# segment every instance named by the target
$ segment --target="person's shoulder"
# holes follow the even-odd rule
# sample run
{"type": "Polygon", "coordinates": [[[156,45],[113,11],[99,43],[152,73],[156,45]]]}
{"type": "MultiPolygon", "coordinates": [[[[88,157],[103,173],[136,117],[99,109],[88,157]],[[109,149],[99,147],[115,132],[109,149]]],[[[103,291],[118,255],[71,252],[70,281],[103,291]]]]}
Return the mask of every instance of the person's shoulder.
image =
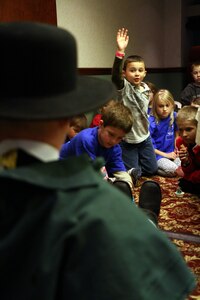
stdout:
{"type": "Polygon", "coordinates": [[[86,128],[80,131],[73,139],[77,138],[77,139],[85,136],[90,135],[91,131],[92,133],[93,128],[89,128],[91,127],[87,128],[86,128]]]}
{"type": "Polygon", "coordinates": [[[148,116],[149,121],[150,120],[151,121],[155,121],[155,116],[151,114],[148,116]]]}
{"type": "Polygon", "coordinates": [[[92,128],[88,127],[90,128],[87,128],[82,130],[76,135],[71,139],[71,143],[79,143],[77,142],[82,141],[90,139],[90,137],[93,137],[94,136],[97,129],[96,127],[92,128]]]}
{"type": "Polygon", "coordinates": [[[149,86],[144,82],[141,82],[141,86],[143,90],[143,92],[149,92],[150,90],[149,86]]]}
{"type": "Polygon", "coordinates": [[[90,127],[81,131],[80,134],[81,132],[81,138],[87,140],[97,139],[98,133],[98,126],[97,126],[90,128],[90,127]]]}
{"type": "Polygon", "coordinates": [[[75,136],[76,140],[75,143],[80,146],[86,148],[84,149],[91,150],[93,152],[94,152],[98,143],[98,127],[99,129],[98,125],[97,127],[88,128],[83,130],[78,134],[75,136]]]}
{"type": "Polygon", "coordinates": [[[195,154],[199,154],[200,152],[200,145],[196,145],[193,147],[193,151],[195,154]]]}
{"type": "Polygon", "coordinates": [[[117,153],[121,153],[121,148],[119,144],[117,144],[112,147],[107,150],[111,150],[108,152],[117,153]]]}
{"type": "Polygon", "coordinates": [[[61,159],[63,155],[67,150],[71,142],[71,140],[70,140],[66,142],[61,146],[60,153],[60,154],[61,159]]]}
{"type": "Polygon", "coordinates": [[[195,83],[193,82],[191,82],[187,84],[183,90],[183,91],[190,90],[195,88],[195,83]]]}
{"type": "Polygon", "coordinates": [[[149,122],[150,126],[156,126],[156,119],[154,115],[150,114],[148,117],[149,122]]]}

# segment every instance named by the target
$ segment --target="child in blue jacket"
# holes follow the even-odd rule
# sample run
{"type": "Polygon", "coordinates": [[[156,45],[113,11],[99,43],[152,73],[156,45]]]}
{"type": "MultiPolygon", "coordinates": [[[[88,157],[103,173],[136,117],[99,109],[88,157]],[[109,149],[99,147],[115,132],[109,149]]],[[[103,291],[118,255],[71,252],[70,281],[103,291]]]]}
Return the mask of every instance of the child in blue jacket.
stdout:
{"type": "Polygon", "coordinates": [[[154,149],[156,156],[158,167],[158,174],[163,176],[172,177],[178,175],[183,175],[181,168],[179,168],[180,162],[175,147],[175,140],[178,133],[177,125],[175,121],[176,113],[174,110],[175,105],[173,96],[169,91],[165,89],[161,89],[155,94],[153,103],[151,115],[149,117],[149,128],[154,149]]]}

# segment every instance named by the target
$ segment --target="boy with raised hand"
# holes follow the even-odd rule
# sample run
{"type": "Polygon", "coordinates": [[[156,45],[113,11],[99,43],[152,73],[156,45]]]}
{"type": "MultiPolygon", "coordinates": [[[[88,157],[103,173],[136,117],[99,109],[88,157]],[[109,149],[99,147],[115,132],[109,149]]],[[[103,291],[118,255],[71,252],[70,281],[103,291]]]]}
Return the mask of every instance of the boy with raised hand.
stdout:
{"type": "Polygon", "coordinates": [[[124,105],[130,108],[134,118],[134,122],[130,132],[125,136],[120,144],[122,149],[122,157],[127,170],[133,169],[132,171],[133,177],[144,175],[151,176],[157,172],[157,163],[148,127],[149,127],[148,117],[149,93],[149,87],[143,81],[146,75],[145,64],[143,58],[137,55],[134,55],[127,57],[124,62],[125,51],[129,41],[128,30],[123,28],[118,30],[117,35],[117,50],[115,54],[115,58],[112,73],[112,80],[118,90],[119,98],[123,101],[124,105]]]}

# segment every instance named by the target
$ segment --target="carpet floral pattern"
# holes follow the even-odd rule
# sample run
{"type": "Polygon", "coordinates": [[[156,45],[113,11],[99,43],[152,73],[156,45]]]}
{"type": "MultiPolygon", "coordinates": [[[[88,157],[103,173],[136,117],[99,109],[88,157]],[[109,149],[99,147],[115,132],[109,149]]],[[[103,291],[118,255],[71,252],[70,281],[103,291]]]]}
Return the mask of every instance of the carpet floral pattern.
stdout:
{"type": "Polygon", "coordinates": [[[178,197],[175,193],[177,189],[178,185],[178,178],[168,178],[157,176],[151,177],[153,178],[142,177],[139,182],[138,186],[135,188],[134,195],[135,202],[138,203],[138,198],[141,185],[145,180],[153,180],[159,183],[161,187],[162,193],[162,201],[160,214],[159,219],[159,225],[160,229],[164,231],[181,252],[185,260],[192,271],[195,275],[197,280],[197,288],[193,291],[188,300],[200,300],[200,198],[191,194],[185,193],[182,197],[178,197]]]}

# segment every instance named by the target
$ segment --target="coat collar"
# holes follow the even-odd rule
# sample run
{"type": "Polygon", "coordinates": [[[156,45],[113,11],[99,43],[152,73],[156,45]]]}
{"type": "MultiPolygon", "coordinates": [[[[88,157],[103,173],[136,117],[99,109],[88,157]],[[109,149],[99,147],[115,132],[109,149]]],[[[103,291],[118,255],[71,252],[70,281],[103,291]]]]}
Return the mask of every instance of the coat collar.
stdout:
{"type": "Polygon", "coordinates": [[[74,189],[79,188],[85,186],[97,185],[98,183],[97,177],[99,178],[98,172],[94,172],[94,168],[86,155],[76,157],[71,157],[65,160],[46,163],[39,162],[26,166],[19,167],[15,169],[1,170],[0,175],[0,179],[4,178],[17,181],[22,181],[29,184],[38,186],[50,189],[59,189],[63,190],[74,189]]]}

